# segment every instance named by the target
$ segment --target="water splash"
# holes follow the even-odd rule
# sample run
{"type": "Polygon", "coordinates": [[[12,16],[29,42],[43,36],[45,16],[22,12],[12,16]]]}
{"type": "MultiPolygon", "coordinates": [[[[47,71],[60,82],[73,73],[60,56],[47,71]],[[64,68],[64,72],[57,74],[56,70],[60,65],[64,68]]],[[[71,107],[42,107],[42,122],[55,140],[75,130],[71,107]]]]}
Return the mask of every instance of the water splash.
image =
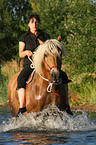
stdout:
{"type": "Polygon", "coordinates": [[[87,131],[94,130],[96,129],[96,125],[89,117],[85,111],[84,110],[80,116],[80,114],[78,115],[71,116],[66,113],[67,112],[61,111],[57,108],[59,107],[53,106],[49,106],[49,107],[41,112],[29,113],[23,114],[25,115],[21,115],[17,118],[14,117],[7,122],[3,123],[2,127],[1,125],[0,128],[0,132],[11,131],[16,131],[14,130],[23,131],[58,131],[87,131]]]}

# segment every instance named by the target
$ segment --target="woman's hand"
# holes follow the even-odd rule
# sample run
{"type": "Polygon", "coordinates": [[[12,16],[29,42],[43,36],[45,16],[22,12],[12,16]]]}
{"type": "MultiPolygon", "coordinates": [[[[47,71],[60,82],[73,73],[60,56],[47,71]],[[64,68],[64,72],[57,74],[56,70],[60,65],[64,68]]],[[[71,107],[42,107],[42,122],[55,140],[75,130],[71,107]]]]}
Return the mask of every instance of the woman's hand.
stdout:
{"type": "Polygon", "coordinates": [[[26,55],[30,57],[30,55],[31,57],[33,53],[29,50],[24,51],[26,52],[26,55]]]}

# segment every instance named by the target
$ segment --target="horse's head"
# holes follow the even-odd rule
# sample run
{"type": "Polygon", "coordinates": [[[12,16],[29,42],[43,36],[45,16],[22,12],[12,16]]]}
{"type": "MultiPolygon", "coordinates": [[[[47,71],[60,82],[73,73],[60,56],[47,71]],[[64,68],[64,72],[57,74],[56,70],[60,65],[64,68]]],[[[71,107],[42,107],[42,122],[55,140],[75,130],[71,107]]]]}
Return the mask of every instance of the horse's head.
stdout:
{"type": "Polygon", "coordinates": [[[43,64],[46,71],[47,70],[48,73],[49,71],[51,81],[54,83],[61,81],[59,79],[59,77],[61,66],[61,55],[57,52],[59,51],[54,52],[54,55],[52,52],[52,55],[49,51],[45,51],[43,60],[43,64]]]}
{"type": "Polygon", "coordinates": [[[63,45],[58,41],[54,39],[50,39],[52,40],[47,40],[44,44],[39,46],[35,53],[33,57],[33,61],[34,61],[35,68],[37,71],[38,72],[48,79],[53,83],[56,83],[60,81],[60,78],[59,78],[61,66],[62,60],[62,52],[65,56],[65,50],[63,45]]]}

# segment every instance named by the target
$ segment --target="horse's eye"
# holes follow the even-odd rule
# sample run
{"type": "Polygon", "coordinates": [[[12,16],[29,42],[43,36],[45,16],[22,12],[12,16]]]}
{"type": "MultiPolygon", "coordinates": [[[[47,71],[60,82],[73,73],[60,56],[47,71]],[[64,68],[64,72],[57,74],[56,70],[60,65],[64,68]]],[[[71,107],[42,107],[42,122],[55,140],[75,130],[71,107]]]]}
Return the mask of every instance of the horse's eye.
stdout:
{"type": "Polygon", "coordinates": [[[43,55],[46,57],[49,55],[45,54],[43,55]]]}

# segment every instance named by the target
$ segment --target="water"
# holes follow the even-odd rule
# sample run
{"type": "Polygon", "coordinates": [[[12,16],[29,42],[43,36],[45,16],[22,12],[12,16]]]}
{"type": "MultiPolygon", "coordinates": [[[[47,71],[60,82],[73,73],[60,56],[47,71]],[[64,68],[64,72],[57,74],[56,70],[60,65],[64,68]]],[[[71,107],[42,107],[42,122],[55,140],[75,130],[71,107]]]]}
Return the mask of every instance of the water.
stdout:
{"type": "Polygon", "coordinates": [[[78,112],[74,111],[74,116],[67,115],[67,113],[59,110],[56,106],[49,106],[48,108],[41,112],[35,113],[31,113],[23,115],[16,119],[17,118],[12,118],[10,111],[10,109],[8,108],[1,107],[0,110],[0,145],[29,145],[27,144],[42,145],[46,144],[49,145],[96,145],[96,113],[94,112],[84,112],[86,111],[78,112]]]}

